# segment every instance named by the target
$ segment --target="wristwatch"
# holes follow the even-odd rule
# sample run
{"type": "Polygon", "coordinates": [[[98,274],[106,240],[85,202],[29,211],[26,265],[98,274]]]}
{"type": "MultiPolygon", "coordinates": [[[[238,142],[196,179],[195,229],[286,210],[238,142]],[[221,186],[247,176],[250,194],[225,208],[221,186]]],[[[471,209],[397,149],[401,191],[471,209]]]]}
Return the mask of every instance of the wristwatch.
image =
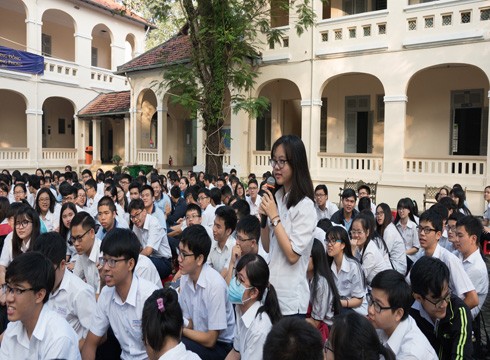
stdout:
{"type": "Polygon", "coordinates": [[[278,217],[277,217],[271,221],[272,226],[275,227],[281,222],[280,218],[278,217]]]}

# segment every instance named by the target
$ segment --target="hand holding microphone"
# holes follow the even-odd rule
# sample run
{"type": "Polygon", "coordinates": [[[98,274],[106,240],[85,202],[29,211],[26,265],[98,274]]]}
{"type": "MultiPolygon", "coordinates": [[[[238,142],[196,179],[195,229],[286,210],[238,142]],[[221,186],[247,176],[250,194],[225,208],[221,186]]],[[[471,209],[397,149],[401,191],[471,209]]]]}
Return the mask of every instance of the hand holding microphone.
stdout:
{"type": "MultiPolygon", "coordinates": [[[[266,184],[266,189],[272,193],[272,197],[274,192],[276,183],[275,180],[275,178],[271,176],[271,177],[268,178],[266,184]]],[[[267,214],[261,214],[261,228],[265,228],[267,224],[267,214]]],[[[267,193],[263,195],[266,196],[267,193]]]]}

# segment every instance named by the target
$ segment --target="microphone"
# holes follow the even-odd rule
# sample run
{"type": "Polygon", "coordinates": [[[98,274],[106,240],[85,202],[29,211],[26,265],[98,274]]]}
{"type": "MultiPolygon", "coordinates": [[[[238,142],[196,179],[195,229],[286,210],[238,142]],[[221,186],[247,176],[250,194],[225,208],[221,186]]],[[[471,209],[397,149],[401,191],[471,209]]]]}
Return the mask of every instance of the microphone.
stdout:
{"type": "MultiPolygon", "coordinates": [[[[274,177],[270,176],[267,180],[266,185],[267,190],[271,191],[273,193],[275,189],[276,182],[274,177]]],[[[267,223],[267,215],[265,215],[261,214],[261,228],[265,228],[267,223]]]]}

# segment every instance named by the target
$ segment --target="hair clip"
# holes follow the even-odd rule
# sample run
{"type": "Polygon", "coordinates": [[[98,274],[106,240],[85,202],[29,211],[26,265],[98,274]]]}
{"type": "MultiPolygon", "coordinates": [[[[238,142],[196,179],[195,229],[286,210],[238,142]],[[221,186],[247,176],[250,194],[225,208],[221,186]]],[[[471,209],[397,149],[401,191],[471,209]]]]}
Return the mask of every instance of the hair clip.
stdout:
{"type": "Polygon", "coordinates": [[[155,301],[157,301],[157,306],[159,311],[163,313],[165,311],[165,307],[163,301],[163,299],[161,298],[159,298],[155,301]]]}

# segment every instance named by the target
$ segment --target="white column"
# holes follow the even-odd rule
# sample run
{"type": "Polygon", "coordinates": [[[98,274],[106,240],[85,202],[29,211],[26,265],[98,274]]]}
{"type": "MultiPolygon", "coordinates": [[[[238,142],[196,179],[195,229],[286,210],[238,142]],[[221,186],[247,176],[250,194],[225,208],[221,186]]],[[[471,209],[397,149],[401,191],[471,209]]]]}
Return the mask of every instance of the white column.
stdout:
{"type": "Polygon", "coordinates": [[[157,108],[157,153],[158,155],[157,168],[163,168],[164,164],[168,163],[168,139],[167,141],[168,133],[168,128],[167,124],[168,120],[167,121],[168,108],[164,106],[157,108]]]}
{"type": "Polygon", "coordinates": [[[206,133],[203,129],[203,120],[200,112],[198,112],[197,115],[196,148],[196,166],[192,169],[195,171],[204,171],[205,167],[205,158],[206,160],[204,145],[204,141],[206,133]]]}
{"type": "Polygon", "coordinates": [[[97,119],[93,119],[92,121],[93,131],[92,129],[93,143],[93,160],[92,164],[94,165],[102,163],[101,162],[101,121],[103,120],[97,119]]]}
{"type": "Polygon", "coordinates": [[[124,119],[124,139],[125,149],[123,163],[127,165],[130,161],[130,151],[131,137],[130,139],[131,134],[130,132],[131,120],[130,116],[126,116],[124,119]]]}
{"type": "Polygon", "coordinates": [[[77,151],[76,160],[77,166],[78,166],[81,155],[80,149],[80,145],[83,141],[81,140],[83,140],[80,135],[81,132],[79,126],[79,122],[78,118],[75,114],[73,115],[74,123],[74,147],[77,151]]]}
{"type": "Polygon", "coordinates": [[[90,35],[79,33],[74,33],[75,43],[75,63],[79,65],[77,75],[81,86],[89,86],[91,79],[91,54],[92,38],[90,35]]]}
{"type": "Polygon", "coordinates": [[[310,172],[312,176],[316,175],[318,168],[318,153],[320,149],[320,121],[322,101],[321,99],[301,100],[302,111],[301,126],[301,136],[306,149],[309,165],[310,172]]]}
{"type": "Polygon", "coordinates": [[[138,128],[137,119],[138,114],[136,108],[131,108],[130,111],[130,140],[131,138],[130,145],[129,160],[130,164],[134,164],[136,163],[137,153],[137,141],[136,141],[138,133],[137,126],[138,128]]]}
{"type": "Polygon", "coordinates": [[[41,37],[42,29],[42,22],[35,19],[25,19],[26,27],[26,51],[41,55],[42,51],[41,37]]]}
{"type": "Polygon", "coordinates": [[[385,108],[384,139],[384,148],[383,169],[382,178],[384,182],[399,182],[400,177],[404,172],[405,141],[406,121],[406,105],[409,98],[405,95],[393,95],[389,96],[384,96],[385,108]]]}
{"type": "Polygon", "coordinates": [[[250,118],[247,112],[242,110],[235,114],[232,110],[231,117],[231,138],[230,161],[230,168],[222,170],[229,172],[231,168],[235,168],[238,174],[246,174],[250,173],[250,164],[252,152],[251,151],[249,136],[249,126],[250,118]]]}
{"type": "Polygon", "coordinates": [[[120,65],[124,63],[125,55],[125,49],[124,42],[121,46],[121,44],[111,44],[111,68],[112,70],[116,70],[118,65],[120,65]]]}
{"type": "Polygon", "coordinates": [[[30,165],[34,167],[38,167],[39,162],[42,161],[42,117],[43,111],[40,109],[26,109],[27,133],[27,146],[29,150],[29,159],[30,165]]]}

